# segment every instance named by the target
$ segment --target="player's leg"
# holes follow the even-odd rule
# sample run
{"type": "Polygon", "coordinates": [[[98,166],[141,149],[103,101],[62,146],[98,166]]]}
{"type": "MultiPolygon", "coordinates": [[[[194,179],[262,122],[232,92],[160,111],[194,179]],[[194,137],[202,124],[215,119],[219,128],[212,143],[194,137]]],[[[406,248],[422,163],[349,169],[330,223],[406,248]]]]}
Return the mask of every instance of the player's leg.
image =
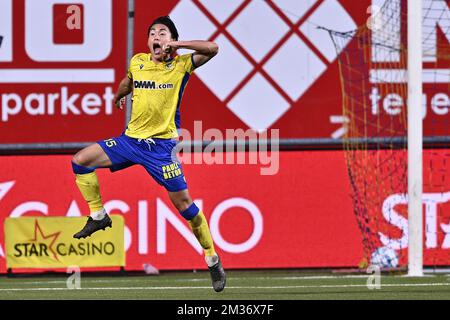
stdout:
{"type": "Polygon", "coordinates": [[[226,278],[220,259],[215,251],[213,242],[206,218],[192,200],[189,194],[187,184],[183,172],[181,164],[176,158],[174,151],[176,146],[176,142],[168,139],[150,139],[140,141],[141,147],[136,150],[142,153],[140,157],[142,161],[140,163],[157,182],[165,187],[173,204],[188,222],[195,236],[204,250],[206,262],[210,271],[214,290],[218,292],[223,290],[225,286],[226,278]]]}
{"type": "Polygon", "coordinates": [[[75,154],[72,160],[72,167],[76,177],[76,183],[83,197],[86,201],[90,210],[90,216],[86,224],[82,230],[74,235],[75,238],[84,238],[101,229],[112,226],[112,221],[104,209],[99,186],[98,178],[95,171],[99,167],[110,167],[112,164],[109,158],[99,144],[95,143],[85,148],[75,154]]]}
{"type": "Polygon", "coordinates": [[[226,282],[226,276],[221,262],[219,257],[215,251],[213,242],[207,221],[203,213],[195,204],[192,200],[187,189],[183,190],[174,192],[169,192],[169,197],[174,205],[180,213],[188,222],[195,236],[204,250],[206,262],[210,271],[214,290],[218,292],[222,291],[224,289],[226,282]]]}
{"type": "Polygon", "coordinates": [[[205,256],[208,260],[212,257],[216,256],[213,242],[207,222],[207,221],[203,213],[195,204],[192,200],[187,189],[181,191],[175,192],[169,192],[169,196],[172,202],[177,209],[180,213],[188,222],[194,234],[198,240],[204,250],[205,256]]]}

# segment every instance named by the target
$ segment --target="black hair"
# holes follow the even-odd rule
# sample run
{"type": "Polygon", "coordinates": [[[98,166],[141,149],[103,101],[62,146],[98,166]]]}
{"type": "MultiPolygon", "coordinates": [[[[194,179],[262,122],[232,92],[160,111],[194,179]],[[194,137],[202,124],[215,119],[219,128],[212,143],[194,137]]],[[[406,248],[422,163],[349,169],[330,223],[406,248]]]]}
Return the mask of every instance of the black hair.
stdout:
{"type": "Polygon", "coordinates": [[[166,26],[169,30],[173,39],[177,41],[179,36],[177,29],[174,23],[169,16],[162,16],[157,18],[151,23],[151,24],[148,29],[148,34],[149,36],[152,27],[156,24],[162,24],[166,26]]]}

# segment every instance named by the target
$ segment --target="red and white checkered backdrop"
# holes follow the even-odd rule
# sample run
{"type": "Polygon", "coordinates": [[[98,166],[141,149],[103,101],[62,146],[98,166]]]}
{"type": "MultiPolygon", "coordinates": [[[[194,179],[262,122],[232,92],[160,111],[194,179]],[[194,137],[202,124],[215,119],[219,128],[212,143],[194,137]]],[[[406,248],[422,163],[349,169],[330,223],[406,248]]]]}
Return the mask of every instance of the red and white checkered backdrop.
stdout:
{"type": "MultiPolygon", "coordinates": [[[[294,1],[288,0],[256,1],[234,0],[230,1],[194,0],[149,2],[145,0],[135,0],[134,52],[147,52],[147,27],[156,16],[169,14],[177,24],[181,39],[208,39],[216,41],[220,47],[220,54],[206,65],[198,69],[188,85],[182,105],[182,126],[193,133],[193,122],[201,120],[203,129],[216,128],[222,130],[240,128],[261,131],[274,128],[279,129],[281,138],[339,138],[343,136],[342,100],[336,50],[327,32],[316,28],[322,26],[340,31],[349,31],[369,20],[368,8],[372,1],[329,0],[294,1]]],[[[29,142],[72,142],[93,141],[120,134],[124,127],[125,114],[112,106],[112,96],[127,67],[127,0],[75,1],[82,15],[80,30],[71,30],[64,27],[68,15],[65,10],[74,2],[67,0],[18,1],[5,0],[0,3],[0,22],[2,41],[0,48],[0,117],[0,143],[29,142]]],[[[436,93],[447,94],[448,84],[443,84],[443,91],[435,86],[424,89],[429,93],[426,100],[425,134],[435,135],[448,134],[448,128],[436,130],[436,123],[449,123],[441,120],[449,115],[448,110],[430,103],[436,93]]],[[[437,41],[445,41],[441,25],[436,24],[437,41]]],[[[439,95],[440,106],[445,97],[439,95]]]]}

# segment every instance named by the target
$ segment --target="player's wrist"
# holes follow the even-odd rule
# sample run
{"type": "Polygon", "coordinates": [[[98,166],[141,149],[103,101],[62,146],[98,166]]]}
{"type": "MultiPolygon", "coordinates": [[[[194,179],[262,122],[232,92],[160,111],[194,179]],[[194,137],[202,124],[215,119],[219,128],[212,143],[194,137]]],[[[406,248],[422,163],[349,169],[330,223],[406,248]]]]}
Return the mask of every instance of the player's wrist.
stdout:
{"type": "Polygon", "coordinates": [[[125,97],[125,95],[117,94],[116,94],[114,97],[114,103],[116,103],[121,102],[119,101],[125,97]]]}
{"type": "Polygon", "coordinates": [[[168,45],[174,49],[180,49],[184,48],[189,44],[185,41],[172,41],[168,42],[168,45]]]}

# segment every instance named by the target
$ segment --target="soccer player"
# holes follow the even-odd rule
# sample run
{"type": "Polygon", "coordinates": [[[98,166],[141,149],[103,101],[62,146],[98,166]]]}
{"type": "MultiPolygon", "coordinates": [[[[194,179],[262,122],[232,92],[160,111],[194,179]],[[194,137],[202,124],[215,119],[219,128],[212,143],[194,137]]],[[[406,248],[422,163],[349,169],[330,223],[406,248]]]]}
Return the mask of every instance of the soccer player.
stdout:
{"type": "Polygon", "coordinates": [[[210,271],[214,290],[220,292],[225,288],[226,277],[221,261],[214,248],[213,242],[205,216],[191,199],[181,165],[176,157],[172,157],[172,151],[176,145],[180,123],[180,105],[184,90],[191,73],[214,57],[218,52],[218,45],[209,41],[178,41],[178,32],[173,22],[168,16],[156,18],[148,29],[148,45],[150,53],[137,53],[131,60],[127,76],[120,82],[114,103],[122,110],[125,96],[132,93],[132,109],[131,118],[125,131],[120,136],[95,143],[76,153],[72,160],[73,171],[76,176],[76,183],[82,195],[87,202],[91,212],[87,222],[83,229],[73,236],[78,239],[87,237],[97,231],[112,226],[112,221],[103,207],[95,168],[108,168],[113,172],[137,164],[142,165],[155,181],[165,187],[172,202],[179,212],[188,222],[195,236],[204,250],[206,262],[210,271]],[[172,55],[178,48],[191,49],[194,53],[176,56],[172,55]]]}

